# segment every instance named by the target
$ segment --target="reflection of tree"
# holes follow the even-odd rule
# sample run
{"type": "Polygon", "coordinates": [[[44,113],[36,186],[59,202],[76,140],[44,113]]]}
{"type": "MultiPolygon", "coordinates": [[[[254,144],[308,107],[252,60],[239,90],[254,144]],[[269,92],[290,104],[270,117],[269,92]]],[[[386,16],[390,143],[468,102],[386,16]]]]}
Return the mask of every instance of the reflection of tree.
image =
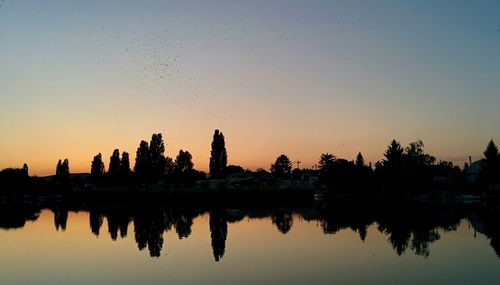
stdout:
{"type": "MultiPolygon", "coordinates": [[[[388,240],[392,246],[396,251],[398,255],[405,253],[405,252],[408,247],[410,238],[411,238],[411,231],[405,227],[403,226],[397,226],[395,227],[387,228],[380,231],[387,233],[389,236],[388,240]]],[[[378,228],[381,229],[383,228],[378,228]]]]}
{"type": "Polygon", "coordinates": [[[108,227],[108,231],[110,235],[112,240],[116,240],[118,235],[118,222],[116,221],[112,215],[108,215],[107,218],[108,227]]]}
{"type": "Polygon", "coordinates": [[[134,228],[134,235],[139,251],[148,248],[151,257],[160,257],[163,246],[163,234],[174,226],[177,233],[180,239],[188,237],[192,231],[193,220],[201,211],[188,208],[180,208],[169,206],[158,206],[149,208],[107,208],[102,209],[94,208],[90,212],[89,219],[91,231],[98,236],[104,217],[106,217],[108,226],[108,231],[113,241],[119,236],[123,238],[127,236],[128,225],[133,220],[134,228]]]}
{"type": "Polygon", "coordinates": [[[323,231],[324,234],[336,234],[339,230],[343,229],[334,221],[336,220],[325,219],[323,220],[321,220],[321,227],[323,231]]]}
{"type": "Polygon", "coordinates": [[[38,219],[40,209],[20,207],[16,206],[17,207],[11,207],[3,205],[0,208],[0,228],[9,229],[21,228],[25,226],[26,221],[34,221],[38,219]]]}
{"type": "Polygon", "coordinates": [[[99,236],[100,229],[102,225],[103,221],[103,217],[99,212],[95,211],[90,211],[89,216],[89,221],[91,230],[94,235],[99,236]]]}
{"type": "Polygon", "coordinates": [[[118,231],[120,231],[120,237],[123,238],[127,236],[127,234],[128,226],[130,222],[130,218],[128,213],[120,211],[113,211],[108,213],[107,212],[106,219],[107,217],[108,227],[108,231],[110,235],[113,240],[116,240],[118,236],[118,231]]]}
{"type": "Polygon", "coordinates": [[[147,247],[149,250],[151,257],[159,257],[163,246],[163,235],[164,231],[171,227],[167,223],[168,219],[166,219],[165,211],[161,209],[152,209],[145,211],[141,211],[134,216],[133,218],[135,234],[135,238],[138,245],[139,250],[142,250],[147,247]]]}
{"type": "Polygon", "coordinates": [[[440,239],[440,235],[436,229],[431,229],[433,230],[425,231],[415,231],[414,230],[410,248],[416,253],[414,254],[420,255],[426,257],[428,257],[430,253],[429,245],[434,242],[440,239]]]}
{"type": "Polygon", "coordinates": [[[498,222],[498,218],[500,217],[498,209],[484,209],[479,213],[478,217],[470,217],[469,219],[471,223],[475,230],[487,236],[490,240],[490,244],[493,249],[498,257],[500,258],[500,225],[498,222]]]}
{"type": "Polygon", "coordinates": [[[218,210],[210,211],[209,222],[211,234],[211,241],[214,258],[217,262],[222,258],[225,252],[225,243],[227,236],[228,230],[226,213],[222,211],[218,210]]]}
{"type": "Polygon", "coordinates": [[[193,223],[192,217],[188,215],[182,214],[175,220],[175,228],[176,232],[178,235],[179,239],[186,238],[191,234],[191,227],[193,223]]]}
{"type": "Polygon", "coordinates": [[[361,204],[356,207],[348,206],[350,205],[335,204],[321,211],[321,216],[320,220],[322,229],[325,234],[334,234],[343,229],[350,228],[353,232],[358,232],[361,240],[364,241],[367,235],[367,227],[373,223],[374,215],[370,213],[368,208],[361,204]]]}
{"type": "Polygon", "coordinates": [[[209,164],[210,177],[216,179],[223,178],[227,165],[227,154],[225,146],[225,141],[223,133],[216,129],[213,136],[213,140],[211,146],[211,155],[210,159],[209,164]]]}
{"type": "MultiPolygon", "coordinates": [[[[467,216],[475,229],[488,237],[493,248],[500,258],[500,226],[498,226],[498,211],[494,209],[482,209],[477,216],[471,215],[472,211],[468,209],[435,207],[423,204],[386,203],[381,206],[368,202],[364,204],[357,202],[350,204],[345,202],[333,203],[316,208],[296,209],[281,208],[277,209],[215,210],[209,213],[209,224],[211,235],[211,244],[214,258],[217,262],[224,256],[229,223],[240,221],[246,217],[250,219],[270,217],[280,232],[288,233],[293,225],[293,217],[301,217],[308,221],[318,221],[325,234],[333,234],[341,230],[351,230],[359,235],[361,240],[365,240],[370,225],[377,224],[380,232],[387,235],[387,239],[398,255],[410,252],[426,257],[430,255],[431,244],[440,238],[439,232],[456,230],[460,220],[467,216]]],[[[194,218],[203,212],[203,208],[188,208],[176,206],[152,206],[148,208],[136,207],[108,207],[92,209],[89,214],[89,223],[93,234],[99,235],[105,216],[108,224],[108,230],[113,240],[126,236],[129,223],[133,221],[136,244],[140,250],[147,248],[152,257],[160,257],[164,244],[163,234],[173,226],[180,239],[186,238],[191,234],[194,218]]],[[[39,209],[22,206],[12,207],[2,204],[0,208],[0,228],[11,228],[22,227],[27,220],[34,220],[38,218],[39,209]]],[[[52,209],[56,229],[66,230],[68,215],[68,206],[62,205],[52,209]]]]}
{"type": "Polygon", "coordinates": [[[324,233],[327,234],[334,234],[340,230],[349,228],[354,232],[358,233],[362,241],[366,240],[368,226],[374,223],[378,223],[378,230],[388,236],[388,241],[394,249],[398,255],[402,255],[409,249],[416,254],[421,256],[428,257],[430,253],[430,244],[440,239],[439,228],[448,231],[456,230],[459,223],[463,216],[463,213],[457,212],[452,208],[435,207],[431,205],[417,204],[406,202],[389,203],[380,205],[374,205],[373,203],[351,202],[332,202],[319,210],[319,220],[324,233]]]}
{"type": "Polygon", "coordinates": [[[244,219],[245,215],[245,212],[240,210],[226,210],[227,218],[228,223],[236,223],[244,219]]]}
{"type": "Polygon", "coordinates": [[[494,250],[497,256],[500,258],[500,234],[499,236],[497,232],[497,234],[496,236],[491,238],[490,244],[494,250]]]}
{"type": "Polygon", "coordinates": [[[279,231],[284,234],[288,233],[291,229],[293,224],[293,217],[291,212],[287,212],[279,211],[279,212],[273,215],[272,217],[272,221],[276,226],[279,231]]]}
{"type": "Polygon", "coordinates": [[[409,248],[417,255],[428,257],[430,254],[430,244],[440,239],[438,229],[449,230],[456,230],[461,218],[448,209],[441,209],[430,207],[422,207],[402,206],[396,208],[390,212],[389,211],[379,216],[379,230],[389,235],[389,241],[399,256],[409,248]]]}
{"type": "Polygon", "coordinates": [[[367,225],[362,225],[364,226],[359,227],[357,230],[359,234],[361,240],[364,242],[366,238],[367,234],[367,225]]]}
{"type": "Polygon", "coordinates": [[[54,214],[54,222],[56,230],[59,230],[60,227],[63,232],[64,230],[65,232],[67,223],[68,215],[68,211],[66,210],[52,210],[54,214]]]}

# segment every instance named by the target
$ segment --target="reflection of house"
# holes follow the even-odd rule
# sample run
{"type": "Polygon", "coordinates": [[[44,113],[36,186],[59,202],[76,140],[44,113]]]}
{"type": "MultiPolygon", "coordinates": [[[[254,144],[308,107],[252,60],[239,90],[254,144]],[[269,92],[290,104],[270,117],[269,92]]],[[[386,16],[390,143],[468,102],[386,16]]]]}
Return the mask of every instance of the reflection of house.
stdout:
{"type": "Polygon", "coordinates": [[[467,183],[476,183],[477,181],[478,176],[481,170],[481,166],[482,162],[483,161],[479,160],[472,163],[471,164],[468,168],[466,173],[467,175],[467,183]]]}

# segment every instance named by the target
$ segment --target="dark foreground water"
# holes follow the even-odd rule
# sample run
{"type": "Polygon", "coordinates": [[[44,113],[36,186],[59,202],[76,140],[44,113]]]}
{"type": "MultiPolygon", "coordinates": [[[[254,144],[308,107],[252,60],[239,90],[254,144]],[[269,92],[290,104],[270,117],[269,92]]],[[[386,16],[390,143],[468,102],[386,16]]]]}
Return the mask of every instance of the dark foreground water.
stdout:
{"type": "Polygon", "coordinates": [[[418,205],[396,207],[380,205],[376,207],[339,203],[336,205],[302,208],[243,209],[208,209],[170,206],[133,207],[117,206],[82,207],[55,206],[38,208],[15,205],[1,205],[0,214],[0,284],[330,284],[500,284],[499,231],[498,207],[466,207],[440,208],[418,205]]]}

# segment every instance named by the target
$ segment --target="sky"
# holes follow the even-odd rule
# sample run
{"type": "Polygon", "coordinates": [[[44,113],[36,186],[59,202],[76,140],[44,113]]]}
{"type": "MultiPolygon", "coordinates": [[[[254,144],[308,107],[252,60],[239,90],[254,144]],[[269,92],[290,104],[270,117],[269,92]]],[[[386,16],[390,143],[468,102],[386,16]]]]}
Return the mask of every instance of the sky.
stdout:
{"type": "Polygon", "coordinates": [[[425,151],[441,159],[450,160],[461,166],[468,158],[479,159],[490,139],[500,142],[500,1],[159,1],[0,0],[0,168],[19,167],[28,162],[31,175],[54,175],[57,159],[69,158],[71,172],[89,172],[93,155],[102,153],[106,166],[114,148],[129,152],[133,162],[140,140],[150,140],[152,133],[162,133],[166,144],[166,155],[175,158],[180,149],[190,151],[196,169],[207,171],[213,132],[219,128],[225,135],[229,164],[237,164],[249,169],[268,168],[278,155],[285,154],[293,161],[302,160],[301,167],[312,167],[325,152],[351,160],[360,152],[372,163],[383,158],[383,153],[393,138],[405,145],[420,138],[425,143],[425,151]]]}

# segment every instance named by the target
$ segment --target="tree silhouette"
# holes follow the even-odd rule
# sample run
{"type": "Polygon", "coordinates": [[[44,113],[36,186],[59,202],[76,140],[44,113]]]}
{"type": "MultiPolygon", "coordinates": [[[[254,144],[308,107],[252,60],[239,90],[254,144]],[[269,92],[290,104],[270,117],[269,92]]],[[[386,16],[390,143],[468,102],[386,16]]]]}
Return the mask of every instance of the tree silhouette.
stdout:
{"type": "Polygon", "coordinates": [[[169,157],[165,157],[165,180],[170,183],[175,183],[176,181],[176,165],[174,161],[169,157]]]}
{"type": "Polygon", "coordinates": [[[145,183],[156,182],[160,179],[164,177],[165,169],[166,159],[164,155],[165,148],[161,133],[153,134],[151,140],[149,144],[143,140],[141,141],[136,153],[136,160],[134,168],[136,176],[140,182],[145,183]]]}
{"type": "Polygon", "coordinates": [[[59,177],[63,176],[62,175],[62,163],[61,159],[59,159],[56,166],[56,178],[59,177]]]}
{"type": "Polygon", "coordinates": [[[23,167],[22,169],[25,174],[25,176],[29,177],[27,176],[29,176],[29,171],[27,163],[25,163],[24,162],[23,167]]]}
{"type": "Polygon", "coordinates": [[[385,158],[382,164],[377,164],[376,172],[380,177],[383,182],[383,188],[391,192],[401,194],[410,194],[417,191],[429,191],[432,181],[432,174],[431,167],[435,162],[435,157],[425,153],[423,149],[424,145],[421,139],[411,143],[403,150],[398,142],[393,140],[384,154],[385,158]]]}
{"type": "Polygon", "coordinates": [[[404,185],[409,191],[420,191],[424,190],[428,191],[432,182],[432,174],[430,166],[434,164],[436,160],[434,156],[425,153],[423,149],[424,143],[420,140],[410,143],[405,150],[403,157],[402,177],[404,185]]]}
{"type": "Polygon", "coordinates": [[[179,186],[195,185],[194,184],[196,178],[195,171],[193,170],[192,155],[187,151],[180,150],[176,158],[175,163],[175,168],[173,177],[175,183],[179,186]]]}
{"type": "Polygon", "coordinates": [[[101,180],[104,175],[105,170],[104,168],[104,164],[102,160],[102,156],[101,153],[97,153],[99,154],[95,155],[91,164],[91,171],[90,175],[93,181],[96,182],[100,180],[101,180]]]}
{"type": "Polygon", "coordinates": [[[131,171],[130,166],[129,153],[124,151],[122,154],[122,158],[120,162],[119,172],[122,174],[128,175],[131,171]]]}
{"type": "Polygon", "coordinates": [[[137,177],[140,182],[148,182],[151,175],[152,168],[151,157],[148,143],[142,139],[136,153],[136,158],[134,170],[137,177]]]}
{"type": "Polygon", "coordinates": [[[128,185],[131,181],[131,171],[130,166],[129,153],[124,151],[122,155],[121,159],[119,163],[117,179],[119,184],[126,185],[128,185]]]}
{"type": "Polygon", "coordinates": [[[59,158],[56,168],[56,174],[54,178],[56,182],[60,186],[66,187],[68,185],[70,177],[69,167],[69,163],[68,159],[64,159],[63,163],[59,158]]]}
{"type": "Polygon", "coordinates": [[[60,162],[62,161],[59,159],[57,164],[56,171],[56,177],[62,180],[69,178],[69,163],[68,159],[64,159],[64,162],[60,162]]]}
{"type": "MultiPolygon", "coordinates": [[[[372,175],[373,171],[371,167],[366,165],[362,154],[360,151],[356,157],[355,164],[356,167],[355,172],[355,177],[353,183],[353,187],[358,190],[359,193],[366,194],[368,193],[368,189],[372,186],[371,183],[373,182],[372,179],[372,175]]],[[[361,231],[360,234],[361,236],[361,231]]]]}
{"type": "Polygon", "coordinates": [[[383,159],[382,163],[377,165],[377,171],[380,175],[380,179],[383,184],[383,189],[389,192],[395,192],[401,185],[403,180],[402,176],[403,172],[401,167],[402,165],[404,150],[401,146],[400,143],[393,139],[384,154],[385,159],[383,159]]]}
{"type": "Polygon", "coordinates": [[[338,192],[347,193],[353,193],[356,188],[358,181],[355,180],[356,176],[356,167],[353,161],[349,161],[345,159],[338,159],[335,160],[331,174],[333,187],[332,189],[338,192]]]}
{"type": "Polygon", "coordinates": [[[110,159],[108,171],[108,175],[113,178],[117,176],[119,172],[120,164],[120,153],[118,149],[115,149],[110,157],[110,159]]]}
{"type": "Polygon", "coordinates": [[[27,166],[28,165],[24,164],[23,168],[19,169],[20,168],[7,168],[0,171],[0,193],[14,192],[19,193],[19,191],[30,192],[32,191],[32,186],[35,178],[29,177],[27,166]]]}
{"type": "Polygon", "coordinates": [[[436,159],[435,158],[435,157],[425,153],[423,149],[424,145],[424,144],[420,139],[418,140],[410,143],[408,147],[405,150],[405,158],[409,159],[410,160],[414,163],[420,165],[430,165],[434,163],[436,159]]]}
{"type": "Polygon", "coordinates": [[[193,169],[192,156],[188,151],[186,151],[180,150],[179,153],[176,158],[175,163],[177,169],[182,173],[184,173],[193,169]]]}
{"type": "Polygon", "coordinates": [[[271,165],[271,172],[274,177],[284,179],[289,179],[291,175],[292,164],[290,160],[286,155],[282,154],[283,155],[278,156],[274,164],[271,165]]]}
{"type": "Polygon", "coordinates": [[[209,164],[210,176],[212,178],[218,179],[224,177],[225,171],[227,164],[227,154],[225,146],[225,141],[223,133],[216,129],[213,136],[213,140],[211,146],[211,155],[209,164]]]}
{"type": "Polygon", "coordinates": [[[484,152],[484,157],[481,161],[481,170],[479,174],[479,178],[481,182],[489,186],[492,186],[500,182],[500,157],[498,149],[495,143],[491,139],[484,152]]]}
{"type": "Polygon", "coordinates": [[[383,160],[383,164],[388,166],[392,166],[396,167],[400,165],[402,160],[404,151],[400,144],[400,143],[393,139],[389,146],[384,154],[385,160],[383,160]]]}
{"type": "Polygon", "coordinates": [[[225,174],[227,175],[231,175],[235,174],[244,173],[245,171],[246,170],[242,167],[238,165],[229,165],[226,167],[226,171],[225,174]]]}
{"type": "Polygon", "coordinates": [[[65,159],[64,160],[61,168],[62,176],[65,177],[69,178],[70,173],[69,166],[69,161],[67,158],[65,159]]]}
{"type": "Polygon", "coordinates": [[[325,173],[332,169],[333,166],[336,159],[336,158],[333,154],[327,153],[323,153],[325,154],[321,154],[319,162],[319,168],[321,172],[325,173]]]}
{"type": "Polygon", "coordinates": [[[328,186],[332,186],[333,184],[333,172],[334,164],[336,160],[336,157],[332,154],[328,153],[325,153],[321,154],[319,162],[318,161],[319,167],[319,180],[320,184],[328,186]]]}
{"type": "Polygon", "coordinates": [[[164,154],[165,148],[161,132],[157,134],[153,134],[149,145],[149,149],[151,162],[151,171],[152,171],[151,175],[153,180],[156,181],[162,178],[164,174],[165,170],[165,158],[164,154]]]}
{"type": "Polygon", "coordinates": [[[363,155],[359,152],[356,157],[355,163],[356,167],[360,168],[365,167],[365,163],[363,155]]]}

